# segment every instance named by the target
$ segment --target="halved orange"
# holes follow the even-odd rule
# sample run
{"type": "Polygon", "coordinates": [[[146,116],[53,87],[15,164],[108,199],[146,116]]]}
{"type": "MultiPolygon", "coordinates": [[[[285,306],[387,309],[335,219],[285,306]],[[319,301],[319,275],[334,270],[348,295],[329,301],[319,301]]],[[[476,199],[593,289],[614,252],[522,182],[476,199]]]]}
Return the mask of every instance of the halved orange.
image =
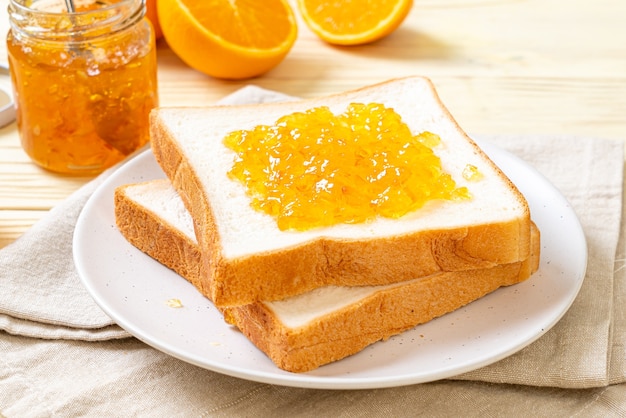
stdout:
{"type": "Polygon", "coordinates": [[[281,62],[294,44],[297,34],[297,27],[294,13],[286,0],[157,0],[158,19],[166,41],[172,50],[186,63],[193,68],[204,73],[218,78],[233,79],[242,79],[257,76],[271,69],[281,62]]]}
{"type": "Polygon", "coordinates": [[[162,38],[163,34],[158,20],[156,4],[156,0],[146,0],[146,16],[150,21],[154,27],[155,37],[157,40],[162,38]]]}
{"type": "Polygon", "coordinates": [[[329,43],[343,45],[355,45],[368,43],[380,39],[394,31],[405,19],[412,7],[413,0],[346,0],[341,2],[333,0],[298,0],[298,7],[305,23],[318,36],[329,43]]]}

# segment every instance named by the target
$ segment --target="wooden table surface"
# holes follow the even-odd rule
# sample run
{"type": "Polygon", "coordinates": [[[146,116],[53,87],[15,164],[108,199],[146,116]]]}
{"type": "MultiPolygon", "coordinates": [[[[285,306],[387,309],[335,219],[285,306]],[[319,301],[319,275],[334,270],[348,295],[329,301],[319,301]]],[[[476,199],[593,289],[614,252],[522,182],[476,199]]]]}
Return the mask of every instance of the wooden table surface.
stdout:
{"type": "MultiPolygon", "coordinates": [[[[288,57],[275,69],[259,78],[237,82],[214,79],[188,68],[171,52],[163,40],[158,44],[159,67],[159,90],[161,105],[201,105],[210,104],[245,85],[252,84],[297,96],[309,97],[342,91],[400,76],[423,75],[433,80],[443,101],[462,127],[470,134],[567,134],[624,140],[626,136],[626,2],[622,0],[416,0],[413,9],[404,24],[388,38],[366,46],[354,47],[333,47],[317,39],[300,20],[299,37],[288,57]]],[[[45,171],[32,164],[21,148],[14,123],[0,130],[0,249],[15,240],[50,209],[91,178],[59,176],[45,171]]],[[[0,7],[0,31],[3,37],[0,47],[0,62],[7,63],[4,36],[9,28],[5,0],[0,7]]],[[[5,74],[0,74],[0,85],[7,88],[10,82],[5,74]]]]}

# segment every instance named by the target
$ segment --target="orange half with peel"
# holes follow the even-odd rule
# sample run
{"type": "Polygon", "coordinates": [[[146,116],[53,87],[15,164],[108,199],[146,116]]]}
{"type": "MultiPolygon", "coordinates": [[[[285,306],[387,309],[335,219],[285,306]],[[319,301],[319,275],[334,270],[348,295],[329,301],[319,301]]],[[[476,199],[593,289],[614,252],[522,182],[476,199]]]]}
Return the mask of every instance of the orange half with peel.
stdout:
{"type": "Polygon", "coordinates": [[[146,16],[153,26],[155,34],[155,38],[158,39],[162,38],[163,34],[158,20],[156,0],[146,0],[146,16]]]}
{"type": "Polygon", "coordinates": [[[257,76],[273,68],[281,62],[294,44],[297,34],[297,26],[293,11],[286,0],[157,0],[158,19],[166,41],[177,56],[192,68],[214,77],[229,79],[243,79],[257,76]]]}
{"type": "Polygon", "coordinates": [[[399,27],[412,8],[413,0],[347,0],[343,1],[329,0],[298,0],[298,7],[303,19],[307,25],[315,34],[328,43],[342,45],[358,45],[372,42],[387,36],[399,27]]]}

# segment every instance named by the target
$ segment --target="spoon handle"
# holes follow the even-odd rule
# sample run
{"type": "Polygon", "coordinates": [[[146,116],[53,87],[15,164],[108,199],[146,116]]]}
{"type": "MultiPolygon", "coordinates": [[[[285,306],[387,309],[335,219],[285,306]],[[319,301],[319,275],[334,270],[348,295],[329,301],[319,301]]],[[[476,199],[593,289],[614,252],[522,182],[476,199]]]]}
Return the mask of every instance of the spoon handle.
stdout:
{"type": "Polygon", "coordinates": [[[74,0],[65,0],[66,7],[69,13],[74,13],[75,11],[75,7],[73,1],[74,0]]]}

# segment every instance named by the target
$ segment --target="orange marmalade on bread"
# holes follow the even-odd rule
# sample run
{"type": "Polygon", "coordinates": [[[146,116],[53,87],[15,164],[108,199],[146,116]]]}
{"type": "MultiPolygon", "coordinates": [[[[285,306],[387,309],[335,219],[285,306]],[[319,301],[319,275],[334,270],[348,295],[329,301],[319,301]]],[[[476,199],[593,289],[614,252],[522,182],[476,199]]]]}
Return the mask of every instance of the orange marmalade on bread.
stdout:
{"type": "Polygon", "coordinates": [[[281,230],[303,230],[342,223],[359,223],[369,221],[377,217],[398,218],[423,206],[433,199],[466,199],[470,196],[466,187],[457,187],[451,176],[442,169],[441,162],[432,149],[440,143],[440,137],[427,131],[414,135],[394,110],[377,103],[361,104],[352,102],[344,113],[335,115],[325,106],[283,116],[272,126],[260,125],[250,130],[233,131],[224,138],[225,145],[237,153],[228,175],[245,185],[253,207],[273,216],[281,230]]]}

